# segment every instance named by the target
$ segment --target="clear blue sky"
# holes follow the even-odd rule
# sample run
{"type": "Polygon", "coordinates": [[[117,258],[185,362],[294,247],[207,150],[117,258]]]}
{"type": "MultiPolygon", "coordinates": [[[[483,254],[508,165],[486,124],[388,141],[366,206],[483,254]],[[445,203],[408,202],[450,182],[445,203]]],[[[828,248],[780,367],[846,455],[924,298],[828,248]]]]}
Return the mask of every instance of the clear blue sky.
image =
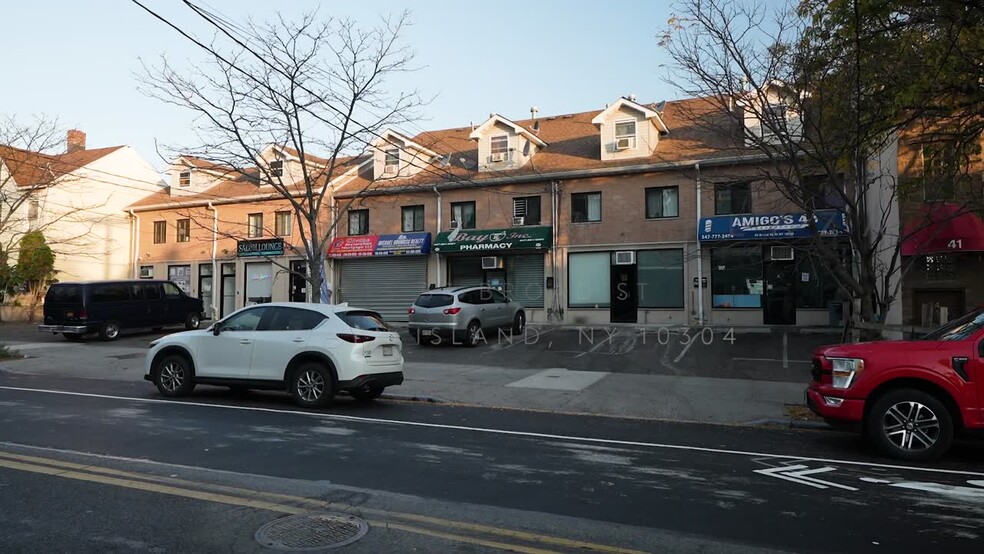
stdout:
{"type": "MultiPolygon", "coordinates": [[[[529,116],[529,106],[538,105],[541,116],[599,109],[620,96],[635,93],[641,100],[654,101],[678,97],[674,88],[664,82],[666,57],[657,40],[672,10],[668,3],[657,0],[611,2],[591,1],[515,1],[483,2],[384,0],[353,2],[206,0],[211,8],[237,21],[270,19],[278,8],[287,16],[320,7],[321,14],[346,15],[371,24],[380,15],[411,9],[414,24],[404,36],[423,69],[392,85],[397,89],[419,88],[424,95],[437,97],[424,110],[426,119],[404,130],[411,132],[481,123],[493,111],[518,120],[529,116]]],[[[201,59],[204,52],[127,0],[51,0],[4,3],[4,19],[8,22],[0,36],[0,50],[4,56],[2,113],[26,117],[39,112],[58,117],[64,126],[85,130],[90,148],[129,143],[160,170],[166,165],[155,153],[155,140],[166,145],[193,142],[190,114],[137,92],[134,75],[140,68],[139,57],[152,61],[163,53],[178,61],[201,59]]],[[[208,39],[213,31],[178,0],[145,0],[149,6],[196,35],[208,39]]]]}

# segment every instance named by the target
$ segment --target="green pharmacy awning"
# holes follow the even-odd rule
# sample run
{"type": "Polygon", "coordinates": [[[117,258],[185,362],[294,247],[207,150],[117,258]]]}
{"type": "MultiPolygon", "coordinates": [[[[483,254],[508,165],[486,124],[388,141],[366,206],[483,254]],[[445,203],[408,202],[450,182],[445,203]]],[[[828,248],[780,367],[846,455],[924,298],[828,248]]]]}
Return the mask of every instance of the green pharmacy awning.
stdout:
{"type": "Polygon", "coordinates": [[[539,227],[521,227],[501,229],[457,229],[452,231],[439,233],[432,245],[432,250],[441,254],[452,253],[509,251],[512,250],[546,250],[552,246],[551,226],[541,226],[539,227]]]}

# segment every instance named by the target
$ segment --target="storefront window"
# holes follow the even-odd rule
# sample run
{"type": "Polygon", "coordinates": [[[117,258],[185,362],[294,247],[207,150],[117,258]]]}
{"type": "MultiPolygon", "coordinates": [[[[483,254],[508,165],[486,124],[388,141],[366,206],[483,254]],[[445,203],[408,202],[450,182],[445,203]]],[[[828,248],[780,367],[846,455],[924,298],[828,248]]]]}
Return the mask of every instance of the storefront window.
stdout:
{"type": "Polygon", "coordinates": [[[684,308],[684,300],[683,250],[667,250],[639,251],[637,255],[639,294],[639,308],[684,308]]]}
{"type": "Polygon", "coordinates": [[[732,247],[714,248],[711,252],[711,272],[712,306],[716,308],[762,308],[763,281],[762,250],[760,246],[752,247],[732,247]]]}
{"type": "Polygon", "coordinates": [[[568,305],[573,308],[582,307],[594,308],[609,307],[610,303],[610,292],[611,254],[607,252],[595,252],[591,253],[571,253],[568,258],[568,305]]]}
{"type": "Polygon", "coordinates": [[[796,249],[796,307],[804,309],[827,309],[828,303],[837,301],[838,295],[838,285],[829,267],[818,256],[811,256],[806,249],[796,249]]]}
{"type": "Polygon", "coordinates": [[[245,285],[246,293],[246,306],[251,305],[272,302],[273,266],[269,263],[248,263],[245,265],[246,277],[246,281],[245,285]]]}

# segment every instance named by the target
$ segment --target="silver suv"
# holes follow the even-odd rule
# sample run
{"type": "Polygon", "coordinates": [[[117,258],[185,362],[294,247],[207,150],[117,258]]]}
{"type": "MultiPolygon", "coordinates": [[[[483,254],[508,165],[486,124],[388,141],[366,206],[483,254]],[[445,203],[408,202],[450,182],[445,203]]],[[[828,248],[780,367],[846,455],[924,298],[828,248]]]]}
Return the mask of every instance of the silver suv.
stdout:
{"type": "Polygon", "coordinates": [[[438,287],[420,295],[409,310],[409,330],[412,337],[420,344],[438,344],[448,337],[455,344],[476,345],[483,340],[485,330],[511,329],[514,334],[522,333],[527,322],[523,306],[499,291],[486,286],[438,287]]]}

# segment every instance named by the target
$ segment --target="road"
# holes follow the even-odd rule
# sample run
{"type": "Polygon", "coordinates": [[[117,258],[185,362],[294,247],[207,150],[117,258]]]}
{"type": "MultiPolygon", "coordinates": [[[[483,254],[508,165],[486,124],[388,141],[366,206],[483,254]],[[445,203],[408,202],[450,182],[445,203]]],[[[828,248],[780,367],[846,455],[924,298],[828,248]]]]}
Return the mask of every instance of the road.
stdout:
{"type": "Polygon", "coordinates": [[[148,383],[5,373],[0,374],[0,524],[5,552],[269,552],[253,538],[260,526],[288,515],[323,512],[354,515],[368,522],[368,533],[342,551],[359,552],[771,552],[978,551],[984,505],[984,449],[976,443],[959,444],[941,464],[913,469],[875,457],[848,434],[670,423],[388,401],[363,406],[343,397],[329,410],[309,413],[292,407],[285,395],[271,393],[236,394],[202,386],[186,401],[163,400],[148,383]]]}

